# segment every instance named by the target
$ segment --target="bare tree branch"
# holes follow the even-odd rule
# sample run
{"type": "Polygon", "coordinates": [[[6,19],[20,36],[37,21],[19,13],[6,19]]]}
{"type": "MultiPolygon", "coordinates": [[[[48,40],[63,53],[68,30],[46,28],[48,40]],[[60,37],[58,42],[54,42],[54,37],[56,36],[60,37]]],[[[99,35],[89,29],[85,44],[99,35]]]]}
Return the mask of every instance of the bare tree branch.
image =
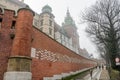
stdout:
{"type": "Polygon", "coordinates": [[[87,10],[85,14],[83,14],[83,19],[86,23],[87,21],[88,26],[86,30],[86,31],[92,39],[97,45],[99,49],[99,51],[102,51],[102,54],[101,55],[105,57],[103,58],[106,58],[108,62],[111,61],[113,67],[115,67],[115,64],[113,60],[110,59],[114,59],[117,56],[120,51],[120,2],[117,0],[99,0],[95,5],[91,6],[92,7],[88,9],[90,10],[87,10]],[[103,53],[104,51],[104,55],[103,53]]]}

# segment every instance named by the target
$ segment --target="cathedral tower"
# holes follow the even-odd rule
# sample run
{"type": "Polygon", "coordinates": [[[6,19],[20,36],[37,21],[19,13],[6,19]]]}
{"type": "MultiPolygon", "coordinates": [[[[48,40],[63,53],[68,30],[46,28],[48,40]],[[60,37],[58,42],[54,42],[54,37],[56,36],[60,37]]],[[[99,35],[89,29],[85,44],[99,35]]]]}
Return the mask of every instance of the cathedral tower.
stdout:
{"type": "Polygon", "coordinates": [[[77,32],[77,28],[74,21],[71,16],[68,8],[66,15],[66,17],[65,17],[63,25],[62,25],[66,32],[72,39],[72,46],[74,51],[78,53],[79,43],[79,36],[77,32]]]}
{"type": "Polygon", "coordinates": [[[42,13],[40,15],[40,29],[45,33],[51,37],[54,38],[54,15],[52,13],[52,9],[49,5],[45,5],[42,9],[42,13]]]}

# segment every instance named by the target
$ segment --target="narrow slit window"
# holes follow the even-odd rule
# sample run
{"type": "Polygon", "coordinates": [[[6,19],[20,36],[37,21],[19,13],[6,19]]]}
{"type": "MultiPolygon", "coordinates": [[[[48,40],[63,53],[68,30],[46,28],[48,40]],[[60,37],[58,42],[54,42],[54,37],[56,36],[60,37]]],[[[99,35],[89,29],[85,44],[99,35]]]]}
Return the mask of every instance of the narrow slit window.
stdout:
{"type": "Polygon", "coordinates": [[[11,29],[15,29],[15,27],[16,21],[12,21],[12,24],[11,29]]]}
{"type": "Polygon", "coordinates": [[[0,14],[2,14],[2,9],[0,7],[0,14]]]}
{"type": "Polygon", "coordinates": [[[2,18],[0,18],[0,30],[2,26],[2,18]]]}
{"type": "Polygon", "coordinates": [[[41,20],[41,24],[39,25],[43,26],[43,20],[41,20]]]}
{"type": "Polygon", "coordinates": [[[49,28],[49,34],[52,35],[52,30],[53,29],[49,28]]]}
{"type": "Polygon", "coordinates": [[[53,21],[49,20],[49,25],[52,26],[52,22],[53,21]]]}

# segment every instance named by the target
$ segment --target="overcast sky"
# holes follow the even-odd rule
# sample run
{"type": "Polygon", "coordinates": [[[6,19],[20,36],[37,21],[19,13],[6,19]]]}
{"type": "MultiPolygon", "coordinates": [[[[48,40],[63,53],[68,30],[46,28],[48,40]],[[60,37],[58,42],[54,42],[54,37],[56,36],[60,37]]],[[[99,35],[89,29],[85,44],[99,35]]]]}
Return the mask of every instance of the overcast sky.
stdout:
{"type": "Polygon", "coordinates": [[[55,17],[55,20],[60,26],[61,24],[64,20],[64,18],[66,15],[67,8],[69,8],[70,13],[78,28],[78,32],[80,37],[80,47],[83,48],[81,49],[86,48],[88,52],[94,54],[95,57],[97,54],[94,44],[92,43],[91,42],[89,38],[87,38],[87,36],[85,32],[85,29],[87,25],[83,24],[80,24],[80,16],[83,11],[84,13],[84,10],[94,4],[95,4],[96,0],[24,0],[26,4],[27,3],[35,12],[40,13],[41,13],[41,11],[42,7],[48,4],[52,9],[52,13],[53,13],[55,17]]]}

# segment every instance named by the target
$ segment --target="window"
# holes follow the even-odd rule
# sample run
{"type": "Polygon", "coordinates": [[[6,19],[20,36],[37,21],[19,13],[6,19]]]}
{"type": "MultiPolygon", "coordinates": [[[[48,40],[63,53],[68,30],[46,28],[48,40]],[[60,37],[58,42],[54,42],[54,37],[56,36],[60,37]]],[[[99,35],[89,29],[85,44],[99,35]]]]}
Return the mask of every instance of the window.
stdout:
{"type": "Polygon", "coordinates": [[[41,27],[40,30],[43,31],[43,27],[41,27]]]}
{"type": "Polygon", "coordinates": [[[52,18],[51,14],[50,17],[51,18],[52,18]]]}
{"type": "Polygon", "coordinates": [[[39,25],[43,26],[43,20],[40,21],[41,24],[39,25]]]}
{"type": "Polygon", "coordinates": [[[49,25],[52,26],[52,22],[53,21],[49,20],[49,25]]]}
{"type": "Polygon", "coordinates": [[[0,18],[0,30],[2,26],[1,27],[2,23],[2,18],[0,18]]]}
{"type": "Polygon", "coordinates": [[[52,35],[52,30],[53,29],[49,28],[49,34],[52,35]]]}
{"type": "Polygon", "coordinates": [[[0,30],[1,28],[1,21],[0,23],[0,30]]]}
{"type": "Polygon", "coordinates": [[[34,22],[35,26],[39,25],[37,23],[37,22],[34,22]]]}
{"type": "Polygon", "coordinates": [[[37,26],[38,26],[38,20],[34,19],[34,25],[37,26]]]}
{"type": "Polygon", "coordinates": [[[76,36],[76,32],[73,32],[73,35],[76,36]]]}
{"type": "Polygon", "coordinates": [[[12,21],[11,29],[15,29],[15,27],[16,21],[12,21]]]}
{"type": "Polygon", "coordinates": [[[9,30],[11,30],[10,34],[10,38],[13,39],[14,39],[15,35],[15,27],[16,21],[12,21],[11,29],[9,30]]]}
{"type": "Polygon", "coordinates": [[[43,16],[40,17],[43,18],[43,16]]]}
{"type": "Polygon", "coordinates": [[[0,14],[2,14],[2,9],[0,7],[0,14]]]}

